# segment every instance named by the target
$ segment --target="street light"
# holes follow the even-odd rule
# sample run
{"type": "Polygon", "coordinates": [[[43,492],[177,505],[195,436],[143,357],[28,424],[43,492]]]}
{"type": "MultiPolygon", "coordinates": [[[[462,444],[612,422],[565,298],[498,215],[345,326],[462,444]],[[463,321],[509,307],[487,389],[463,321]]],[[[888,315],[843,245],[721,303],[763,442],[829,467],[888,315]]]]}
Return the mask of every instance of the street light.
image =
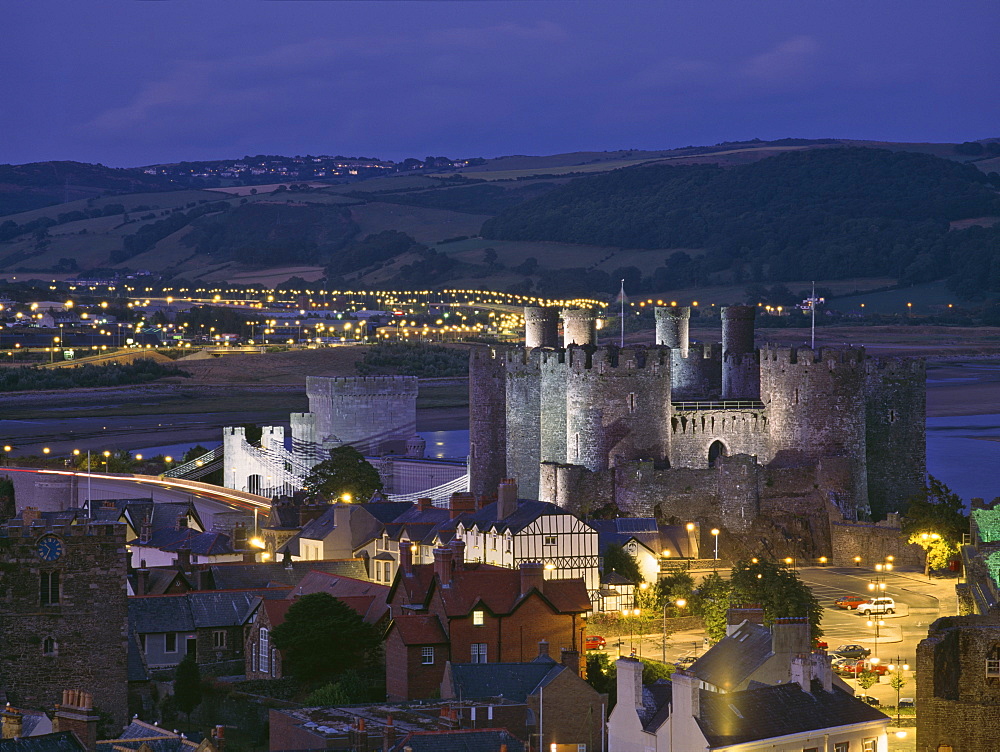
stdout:
{"type": "Polygon", "coordinates": [[[897,713],[897,727],[900,722],[900,696],[901,688],[906,683],[902,676],[902,672],[910,669],[909,665],[901,662],[901,658],[897,656],[894,663],[890,663],[888,667],[889,671],[895,671],[895,675],[891,681],[891,685],[895,688],[897,696],[897,701],[896,705],[897,713]]]}
{"type": "Polygon", "coordinates": [[[713,537],[715,542],[714,549],[714,558],[717,562],[718,558],[718,538],[720,531],[718,528],[713,528],[710,532],[713,537]]]}
{"type": "Polygon", "coordinates": [[[876,657],[871,660],[872,663],[877,663],[879,659],[877,658],[880,632],[880,627],[885,626],[885,621],[881,619],[876,620],[867,620],[867,627],[875,627],[875,649],[876,657]]]}
{"type": "Polygon", "coordinates": [[[634,609],[623,609],[621,612],[623,617],[628,621],[630,636],[630,650],[631,654],[630,657],[635,657],[636,652],[633,639],[634,632],[632,620],[628,617],[633,616],[638,617],[641,613],[640,609],[636,608],[634,609]]]}

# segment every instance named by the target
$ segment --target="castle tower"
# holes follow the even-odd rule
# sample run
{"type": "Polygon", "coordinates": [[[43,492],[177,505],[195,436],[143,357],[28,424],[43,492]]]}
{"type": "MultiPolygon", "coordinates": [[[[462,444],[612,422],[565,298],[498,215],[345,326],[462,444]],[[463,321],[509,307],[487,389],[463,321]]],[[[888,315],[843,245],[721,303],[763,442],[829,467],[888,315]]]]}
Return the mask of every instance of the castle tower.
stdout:
{"type": "Polygon", "coordinates": [[[91,522],[73,525],[24,525],[16,518],[0,529],[0,592],[6,593],[0,612],[0,674],[10,702],[21,707],[47,707],[67,686],[84,687],[93,697],[93,707],[111,715],[116,725],[125,725],[128,716],[127,619],[125,524],[91,522]]]}
{"type": "Polygon", "coordinates": [[[556,307],[524,307],[525,331],[525,347],[530,350],[539,347],[559,347],[558,334],[559,312],[556,307]]]}
{"type": "Polygon", "coordinates": [[[363,453],[376,454],[384,442],[396,440],[406,442],[416,431],[416,402],[418,387],[417,377],[399,376],[348,377],[339,378],[310,377],[306,381],[306,389],[311,413],[316,416],[316,434],[320,442],[334,436],[339,444],[351,444],[363,453]]]}
{"type": "Polygon", "coordinates": [[[761,392],[768,410],[770,455],[774,461],[786,464],[806,460],[820,462],[822,485],[840,498],[841,509],[850,516],[855,510],[860,517],[868,514],[866,455],[865,388],[865,355],[863,349],[847,348],[823,348],[815,351],[804,348],[768,348],[761,350],[760,362],[761,392]]]}
{"type": "Polygon", "coordinates": [[[506,434],[507,410],[505,364],[502,355],[489,348],[480,347],[471,349],[469,377],[470,425],[470,491],[478,496],[490,493],[506,475],[506,434]]]}
{"type": "Polygon", "coordinates": [[[596,313],[591,309],[563,309],[561,314],[563,322],[563,338],[565,347],[572,345],[596,345],[596,313]]]}
{"type": "Polygon", "coordinates": [[[566,350],[540,352],[539,362],[541,382],[540,387],[540,418],[541,422],[540,449],[540,461],[566,463],[566,419],[567,401],[566,397],[567,379],[566,350]]]}
{"type": "Polygon", "coordinates": [[[663,462],[669,457],[670,429],[670,363],[665,349],[625,348],[608,347],[592,351],[587,348],[571,348],[567,351],[566,424],[566,463],[583,466],[592,471],[600,471],[620,462],[641,459],[663,462]]]}
{"type": "Polygon", "coordinates": [[[525,498],[537,498],[541,444],[541,381],[539,371],[539,361],[544,351],[538,350],[530,351],[519,349],[506,352],[506,398],[507,410],[506,433],[506,472],[497,481],[504,478],[513,478],[517,480],[525,498]]]}
{"type": "Polygon", "coordinates": [[[757,309],[752,306],[724,306],[721,312],[722,328],[723,369],[722,376],[722,400],[758,400],[760,395],[760,380],[757,356],[754,346],[754,323],[757,309]]]}
{"type": "Polygon", "coordinates": [[[868,495],[873,518],[880,519],[890,512],[904,511],[908,501],[923,490],[926,476],[926,367],[923,360],[914,358],[869,358],[866,362],[865,394],[868,495]]]}
{"type": "Polygon", "coordinates": [[[683,357],[687,357],[689,345],[689,326],[691,311],[690,307],[684,306],[671,306],[669,307],[655,307],[654,312],[656,323],[656,344],[679,350],[683,357]]]}

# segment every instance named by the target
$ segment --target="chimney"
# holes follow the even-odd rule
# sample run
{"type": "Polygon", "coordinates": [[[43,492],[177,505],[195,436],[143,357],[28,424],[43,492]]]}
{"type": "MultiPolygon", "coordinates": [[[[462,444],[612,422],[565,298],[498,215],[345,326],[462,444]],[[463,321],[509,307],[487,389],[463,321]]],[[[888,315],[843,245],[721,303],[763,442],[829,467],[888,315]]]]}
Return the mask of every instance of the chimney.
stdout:
{"type": "Polygon", "coordinates": [[[452,494],[449,502],[450,518],[454,519],[467,512],[471,513],[475,511],[475,496],[467,492],[457,492],[452,494]]]}
{"type": "Polygon", "coordinates": [[[772,626],[772,651],[776,654],[794,655],[800,653],[807,653],[811,651],[811,629],[807,618],[802,617],[777,618],[772,626]]]}
{"type": "Polygon", "coordinates": [[[191,552],[189,547],[185,547],[177,550],[177,556],[176,563],[179,569],[186,572],[191,569],[191,552]]]}
{"type": "Polygon", "coordinates": [[[549,657],[549,644],[547,640],[543,639],[538,641],[538,657],[549,657]]]}
{"type": "Polygon", "coordinates": [[[22,715],[7,702],[4,710],[0,715],[0,728],[2,728],[2,734],[0,738],[5,739],[19,739],[23,733],[23,722],[22,715]]]}
{"type": "Polygon", "coordinates": [[[415,546],[409,540],[401,539],[399,543],[399,554],[400,568],[405,576],[413,577],[413,553],[412,546],[415,546]]]}
{"type": "Polygon", "coordinates": [[[451,548],[453,555],[454,568],[457,570],[464,570],[466,544],[464,540],[456,538],[449,542],[449,547],[451,548]]]}
{"type": "Polygon", "coordinates": [[[823,691],[832,692],[832,670],[828,656],[824,650],[807,653],[799,653],[793,656],[790,666],[790,681],[799,684],[805,692],[812,693],[812,681],[820,681],[823,691]]]}
{"type": "Polygon", "coordinates": [[[221,725],[216,725],[212,730],[211,735],[214,740],[214,745],[219,752],[224,752],[226,744],[225,739],[225,727],[221,725]]]}
{"type": "Polygon", "coordinates": [[[727,622],[726,631],[727,636],[734,633],[744,621],[759,625],[763,625],[764,621],[764,612],[762,607],[758,604],[747,604],[729,608],[726,613],[727,622]]]}
{"type": "Polygon", "coordinates": [[[248,537],[246,528],[242,523],[238,523],[233,530],[233,548],[236,550],[243,550],[248,548],[248,537]]]}
{"type": "Polygon", "coordinates": [[[433,508],[433,501],[431,498],[423,497],[417,499],[417,506],[419,511],[422,512],[429,510],[433,508]]]}
{"type": "Polygon", "coordinates": [[[94,712],[92,695],[88,692],[77,690],[63,690],[61,704],[56,706],[53,722],[53,732],[72,731],[80,739],[86,749],[92,752],[97,748],[97,727],[99,716],[94,712]]]}
{"type": "Polygon", "coordinates": [[[36,507],[26,507],[22,512],[22,518],[24,526],[30,526],[35,521],[41,519],[41,512],[36,507]]]}
{"type": "Polygon", "coordinates": [[[522,597],[528,594],[533,588],[543,593],[544,588],[544,570],[541,562],[522,562],[519,567],[520,573],[520,594],[522,597]]]}
{"type": "Polygon", "coordinates": [[[497,506],[497,520],[505,519],[516,511],[518,504],[518,490],[517,483],[515,479],[508,478],[501,481],[498,487],[497,506]]]}
{"type": "Polygon", "coordinates": [[[581,672],[580,654],[579,651],[570,649],[562,648],[561,653],[561,664],[566,667],[574,673],[579,676],[581,672]]]}
{"type": "Polygon", "coordinates": [[[328,505],[324,504],[304,504],[299,507],[299,526],[303,527],[311,521],[322,515],[328,505]]]}
{"type": "Polygon", "coordinates": [[[148,594],[149,588],[149,579],[150,573],[148,569],[143,568],[136,570],[136,594],[141,596],[148,594]]]}
{"type": "Polygon", "coordinates": [[[152,529],[151,518],[147,515],[141,523],[139,539],[140,544],[146,544],[150,542],[152,538],[152,529]]]}
{"type": "Polygon", "coordinates": [[[385,724],[383,730],[383,752],[388,752],[395,746],[396,740],[396,731],[393,722],[393,718],[391,714],[387,714],[385,724]]]}
{"type": "Polygon", "coordinates": [[[438,578],[442,587],[447,588],[451,586],[453,563],[453,553],[450,548],[440,547],[434,549],[434,571],[438,578]]]}
{"type": "MultiPolygon", "coordinates": [[[[686,670],[678,670],[671,675],[672,687],[672,710],[673,722],[686,726],[689,719],[698,719],[700,715],[700,687],[701,681],[695,676],[686,670]]],[[[638,672],[641,683],[641,663],[638,672]]],[[[639,703],[641,707],[641,694],[639,703]]]]}
{"type": "Polygon", "coordinates": [[[207,565],[201,564],[193,573],[193,582],[191,583],[195,590],[208,590],[212,589],[210,583],[211,574],[207,565]]]}
{"type": "Polygon", "coordinates": [[[622,657],[615,662],[617,673],[617,703],[627,707],[631,707],[640,712],[644,710],[642,694],[642,673],[643,665],[638,659],[622,657]]]}

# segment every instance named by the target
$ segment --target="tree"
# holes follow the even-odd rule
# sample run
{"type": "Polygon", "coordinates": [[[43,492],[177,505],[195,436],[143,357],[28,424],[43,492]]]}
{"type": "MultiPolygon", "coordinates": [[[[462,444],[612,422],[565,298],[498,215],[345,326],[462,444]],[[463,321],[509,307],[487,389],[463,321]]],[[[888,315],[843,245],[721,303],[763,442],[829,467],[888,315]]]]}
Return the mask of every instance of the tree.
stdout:
{"type": "Polygon", "coordinates": [[[605,549],[604,558],[604,573],[616,572],[630,582],[638,584],[643,580],[636,561],[623,547],[610,543],[605,549]]]}
{"type": "Polygon", "coordinates": [[[349,500],[366,501],[377,491],[383,489],[383,483],[376,469],[366,461],[361,453],[353,447],[344,445],[330,450],[331,459],[323,461],[314,466],[303,482],[305,490],[312,498],[322,497],[327,499],[338,498],[349,500]]]}
{"type": "Polygon", "coordinates": [[[878,681],[878,676],[874,671],[868,670],[858,672],[856,680],[857,685],[866,691],[876,684],[878,681]]]}
{"type": "Polygon", "coordinates": [[[303,681],[332,680],[346,671],[363,667],[379,644],[379,637],[373,627],[362,620],[361,616],[341,601],[324,592],[303,595],[288,610],[284,622],[275,627],[272,633],[274,644],[278,649],[285,651],[284,666],[292,675],[303,681]]]}
{"type": "Polygon", "coordinates": [[[969,524],[962,499],[945,484],[933,476],[928,476],[927,486],[920,495],[910,500],[908,507],[903,518],[903,531],[911,535],[936,534],[942,539],[954,546],[961,543],[963,534],[969,532],[969,524]]]}
{"type": "Polygon", "coordinates": [[[174,684],[174,697],[177,708],[188,716],[188,720],[190,723],[190,714],[202,701],[202,688],[200,671],[193,654],[188,653],[182,660],[178,667],[174,684]]]}
{"type": "Polygon", "coordinates": [[[732,589],[730,583],[722,578],[717,572],[711,572],[702,582],[700,586],[694,593],[690,604],[692,613],[702,619],[710,640],[716,642],[726,636],[726,613],[730,606],[732,594],[732,589]]]}
{"type": "Polygon", "coordinates": [[[3,476],[0,480],[0,524],[13,517],[16,513],[15,496],[15,490],[12,480],[3,476]]]}
{"type": "Polygon", "coordinates": [[[764,609],[764,621],[769,627],[777,618],[792,617],[806,617],[809,621],[813,640],[823,634],[820,625],[822,617],[822,607],[811,591],[787,565],[770,560],[738,561],[733,567],[730,581],[732,589],[731,602],[735,604],[758,603],[764,609]]]}

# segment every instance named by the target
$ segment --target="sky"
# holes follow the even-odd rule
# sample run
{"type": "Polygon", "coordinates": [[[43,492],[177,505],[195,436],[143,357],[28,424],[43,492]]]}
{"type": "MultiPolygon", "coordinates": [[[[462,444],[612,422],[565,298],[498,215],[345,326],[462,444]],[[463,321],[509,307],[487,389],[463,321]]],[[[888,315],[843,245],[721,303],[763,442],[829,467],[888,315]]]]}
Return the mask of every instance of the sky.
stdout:
{"type": "Polygon", "coordinates": [[[337,154],[395,159],[430,156],[467,157],[633,149],[660,149],[754,138],[827,137],[905,141],[961,141],[1000,136],[1000,4],[996,0],[882,1],[560,0],[227,0],[34,0],[0,4],[0,164],[67,159],[124,167],[183,160],[237,158],[247,154],[337,154]]]}

